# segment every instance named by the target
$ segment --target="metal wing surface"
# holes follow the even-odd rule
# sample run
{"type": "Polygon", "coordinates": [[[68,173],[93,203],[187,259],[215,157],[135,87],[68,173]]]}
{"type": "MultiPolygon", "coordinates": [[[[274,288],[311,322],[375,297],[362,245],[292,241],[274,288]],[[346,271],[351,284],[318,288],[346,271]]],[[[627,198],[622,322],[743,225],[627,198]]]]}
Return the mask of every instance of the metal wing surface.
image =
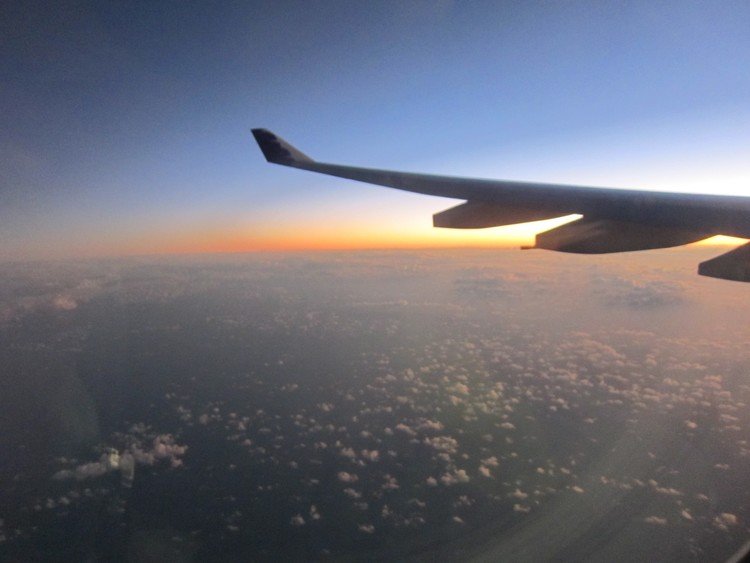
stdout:
{"type": "MultiPolygon", "coordinates": [[[[466,200],[461,204],[433,216],[433,224],[438,227],[453,228],[484,228],[553,218],[579,213],[583,218],[537,235],[535,248],[586,254],[609,253],[671,247],[698,241],[718,234],[750,239],[750,198],[745,197],[645,191],[503,180],[475,179],[392,171],[331,164],[315,161],[267,129],[253,129],[253,134],[268,162],[314,172],[417,193],[466,200]]],[[[739,281],[750,281],[750,247],[748,242],[743,252],[731,252],[702,264],[698,271],[702,275],[739,281]]]]}

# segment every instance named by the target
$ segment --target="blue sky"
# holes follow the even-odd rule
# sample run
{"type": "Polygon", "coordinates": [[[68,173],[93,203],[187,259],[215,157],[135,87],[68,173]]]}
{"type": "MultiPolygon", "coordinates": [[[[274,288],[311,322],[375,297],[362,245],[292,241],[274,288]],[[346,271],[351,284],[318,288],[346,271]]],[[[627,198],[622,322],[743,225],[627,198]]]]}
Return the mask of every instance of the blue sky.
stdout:
{"type": "Polygon", "coordinates": [[[306,2],[21,4],[3,10],[0,103],[0,259],[274,247],[273,240],[307,240],[314,248],[322,224],[330,237],[360,241],[356,231],[393,240],[434,236],[437,245],[451,235],[430,230],[430,215],[454,202],[399,193],[266,165],[251,139],[251,127],[271,128],[315,158],[342,163],[473,176],[750,195],[750,6],[747,2],[582,2],[560,3],[504,2],[306,2]]]}

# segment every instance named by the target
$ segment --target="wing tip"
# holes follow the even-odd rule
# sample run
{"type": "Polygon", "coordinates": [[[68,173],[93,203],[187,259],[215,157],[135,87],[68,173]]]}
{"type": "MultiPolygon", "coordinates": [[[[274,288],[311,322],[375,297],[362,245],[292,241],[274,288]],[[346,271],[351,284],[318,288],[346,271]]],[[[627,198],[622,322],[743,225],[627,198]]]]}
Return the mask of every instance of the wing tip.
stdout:
{"type": "Polygon", "coordinates": [[[314,161],[312,159],[278,136],[269,130],[264,128],[253,128],[251,131],[263,154],[268,162],[282,165],[293,166],[314,161]]]}

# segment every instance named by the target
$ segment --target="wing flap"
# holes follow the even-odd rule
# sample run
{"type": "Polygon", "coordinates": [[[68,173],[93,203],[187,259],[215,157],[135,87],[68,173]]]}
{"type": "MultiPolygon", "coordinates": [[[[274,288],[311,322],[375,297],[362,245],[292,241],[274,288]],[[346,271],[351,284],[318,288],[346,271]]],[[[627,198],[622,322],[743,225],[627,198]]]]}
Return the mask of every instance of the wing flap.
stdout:
{"type": "Polygon", "coordinates": [[[531,208],[517,205],[501,205],[478,201],[469,201],[433,215],[433,226],[437,227],[459,229],[475,229],[517,224],[555,218],[572,213],[562,209],[551,209],[544,206],[531,208]]]}
{"type": "Polygon", "coordinates": [[[700,263],[698,271],[699,275],[733,281],[750,282],[750,242],[746,244],[710,260],[700,263]]]}
{"type": "Polygon", "coordinates": [[[690,230],[604,219],[588,218],[584,218],[536,235],[536,248],[572,253],[597,254],[644,250],[678,246],[702,240],[712,235],[690,230]]]}

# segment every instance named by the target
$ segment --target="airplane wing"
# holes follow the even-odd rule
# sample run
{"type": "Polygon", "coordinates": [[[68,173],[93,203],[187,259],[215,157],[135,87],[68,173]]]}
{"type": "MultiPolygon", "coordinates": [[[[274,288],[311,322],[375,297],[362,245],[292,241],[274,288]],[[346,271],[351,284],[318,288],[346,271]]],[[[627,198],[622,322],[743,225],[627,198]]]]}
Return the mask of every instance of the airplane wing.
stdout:
{"type": "MultiPolygon", "coordinates": [[[[434,215],[433,226],[449,228],[483,228],[549,219],[572,214],[582,214],[583,218],[537,235],[534,247],[572,253],[595,254],[671,247],[691,243],[719,234],[750,239],[750,198],[590,187],[516,181],[460,178],[346,166],[315,161],[267,129],[252,129],[253,134],[268,162],[300,169],[407,191],[464,200],[461,204],[434,215]]],[[[750,242],[743,247],[701,264],[698,271],[701,275],[738,281],[750,281],[750,242]]]]}

